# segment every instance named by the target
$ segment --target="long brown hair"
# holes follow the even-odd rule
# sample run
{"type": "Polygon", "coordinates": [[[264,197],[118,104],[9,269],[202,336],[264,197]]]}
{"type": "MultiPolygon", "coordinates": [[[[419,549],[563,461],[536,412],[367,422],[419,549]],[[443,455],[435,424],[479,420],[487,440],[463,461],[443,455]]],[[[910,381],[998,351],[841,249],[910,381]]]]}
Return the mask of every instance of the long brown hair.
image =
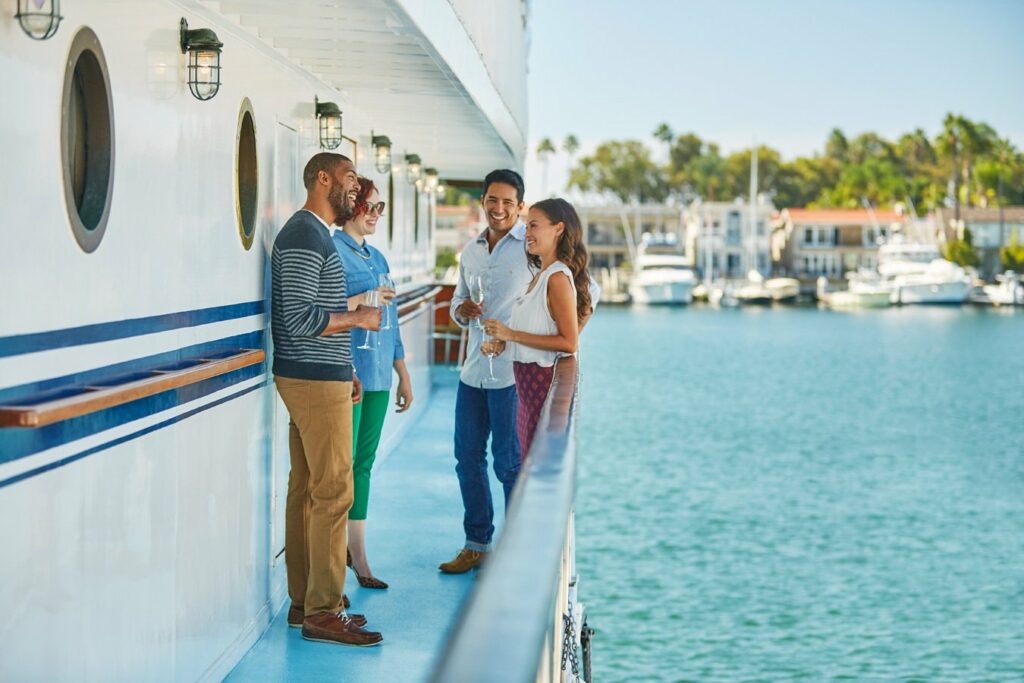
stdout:
{"type": "MultiPolygon", "coordinates": [[[[577,317],[580,322],[591,312],[590,279],[588,268],[589,255],[583,243],[583,232],[581,222],[573,205],[561,198],[550,198],[535,203],[529,208],[541,210],[553,224],[563,223],[564,229],[556,246],[556,258],[566,264],[572,272],[576,291],[576,299],[577,317]]],[[[541,260],[539,256],[528,254],[528,262],[535,268],[541,268],[541,260]]]]}

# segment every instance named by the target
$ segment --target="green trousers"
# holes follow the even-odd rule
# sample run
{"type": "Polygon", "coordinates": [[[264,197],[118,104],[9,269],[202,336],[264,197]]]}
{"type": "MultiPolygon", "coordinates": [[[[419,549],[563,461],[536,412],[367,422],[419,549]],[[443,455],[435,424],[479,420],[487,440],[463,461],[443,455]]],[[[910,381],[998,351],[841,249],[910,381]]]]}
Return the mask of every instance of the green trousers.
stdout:
{"type": "Polygon", "coordinates": [[[353,464],[354,498],[349,514],[349,520],[366,520],[367,514],[371,472],[381,435],[382,428],[390,400],[390,391],[372,391],[363,393],[362,401],[353,406],[352,420],[353,436],[353,464]]]}

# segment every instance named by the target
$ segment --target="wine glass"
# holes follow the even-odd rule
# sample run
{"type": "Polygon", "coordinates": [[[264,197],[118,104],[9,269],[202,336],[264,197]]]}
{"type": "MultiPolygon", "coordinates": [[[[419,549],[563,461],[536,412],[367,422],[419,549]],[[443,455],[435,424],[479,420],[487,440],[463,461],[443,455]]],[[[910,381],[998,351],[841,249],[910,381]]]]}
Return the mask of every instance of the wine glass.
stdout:
{"type": "MultiPolygon", "coordinates": [[[[379,305],[379,293],[375,290],[367,290],[365,305],[369,306],[378,307],[379,305]]],[[[356,348],[363,350],[373,350],[377,345],[370,345],[370,339],[373,331],[369,329],[365,331],[365,336],[364,343],[356,348]]]]}
{"type": "Polygon", "coordinates": [[[488,336],[481,345],[481,352],[488,357],[489,376],[483,379],[484,382],[495,382],[499,380],[494,376],[493,359],[498,355],[497,350],[499,341],[493,337],[488,336]]]}
{"type": "MultiPolygon", "coordinates": [[[[470,299],[478,306],[483,306],[485,295],[485,290],[482,276],[478,275],[471,278],[470,291],[470,299]]],[[[483,329],[483,325],[481,321],[481,315],[474,319],[474,326],[478,329],[483,329]]]]}
{"type": "MultiPolygon", "coordinates": [[[[381,273],[378,277],[378,285],[382,288],[394,289],[395,285],[394,282],[388,273],[381,273]]],[[[391,328],[390,317],[390,312],[391,304],[390,303],[383,305],[383,322],[380,330],[387,330],[391,328]]]]}

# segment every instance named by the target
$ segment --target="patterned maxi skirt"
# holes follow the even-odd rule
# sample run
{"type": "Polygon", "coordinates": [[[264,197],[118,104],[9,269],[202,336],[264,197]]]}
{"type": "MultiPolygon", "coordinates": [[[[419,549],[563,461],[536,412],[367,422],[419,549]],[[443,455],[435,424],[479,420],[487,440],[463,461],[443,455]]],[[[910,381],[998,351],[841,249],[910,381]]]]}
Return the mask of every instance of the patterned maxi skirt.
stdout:
{"type": "Polygon", "coordinates": [[[553,379],[554,367],[543,367],[535,363],[523,363],[516,361],[513,366],[518,403],[516,426],[518,439],[520,446],[520,456],[521,462],[525,460],[530,448],[543,406],[553,379]]]}

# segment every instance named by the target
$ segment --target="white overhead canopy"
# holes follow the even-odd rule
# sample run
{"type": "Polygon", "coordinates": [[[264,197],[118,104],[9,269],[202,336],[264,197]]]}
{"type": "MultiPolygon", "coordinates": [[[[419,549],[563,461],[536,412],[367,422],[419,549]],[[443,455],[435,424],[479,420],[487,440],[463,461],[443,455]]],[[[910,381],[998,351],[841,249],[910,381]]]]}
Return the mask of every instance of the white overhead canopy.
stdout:
{"type": "MultiPolygon", "coordinates": [[[[508,107],[506,97],[526,92],[524,87],[513,88],[514,93],[501,93],[490,76],[482,50],[501,50],[502,44],[480,46],[481,37],[471,36],[449,0],[203,0],[203,4],[233,20],[292,62],[340,91],[346,129],[364,134],[371,131],[391,137],[395,159],[408,152],[420,155],[425,166],[438,167],[442,178],[478,179],[495,167],[521,168],[525,152],[525,120],[518,120],[514,112],[525,111],[525,106],[508,107]]],[[[499,34],[503,41],[525,41],[525,22],[499,34]]],[[[510,54],[522,54],[522,80],[525,85],[525,48],[510,54]]]]}

